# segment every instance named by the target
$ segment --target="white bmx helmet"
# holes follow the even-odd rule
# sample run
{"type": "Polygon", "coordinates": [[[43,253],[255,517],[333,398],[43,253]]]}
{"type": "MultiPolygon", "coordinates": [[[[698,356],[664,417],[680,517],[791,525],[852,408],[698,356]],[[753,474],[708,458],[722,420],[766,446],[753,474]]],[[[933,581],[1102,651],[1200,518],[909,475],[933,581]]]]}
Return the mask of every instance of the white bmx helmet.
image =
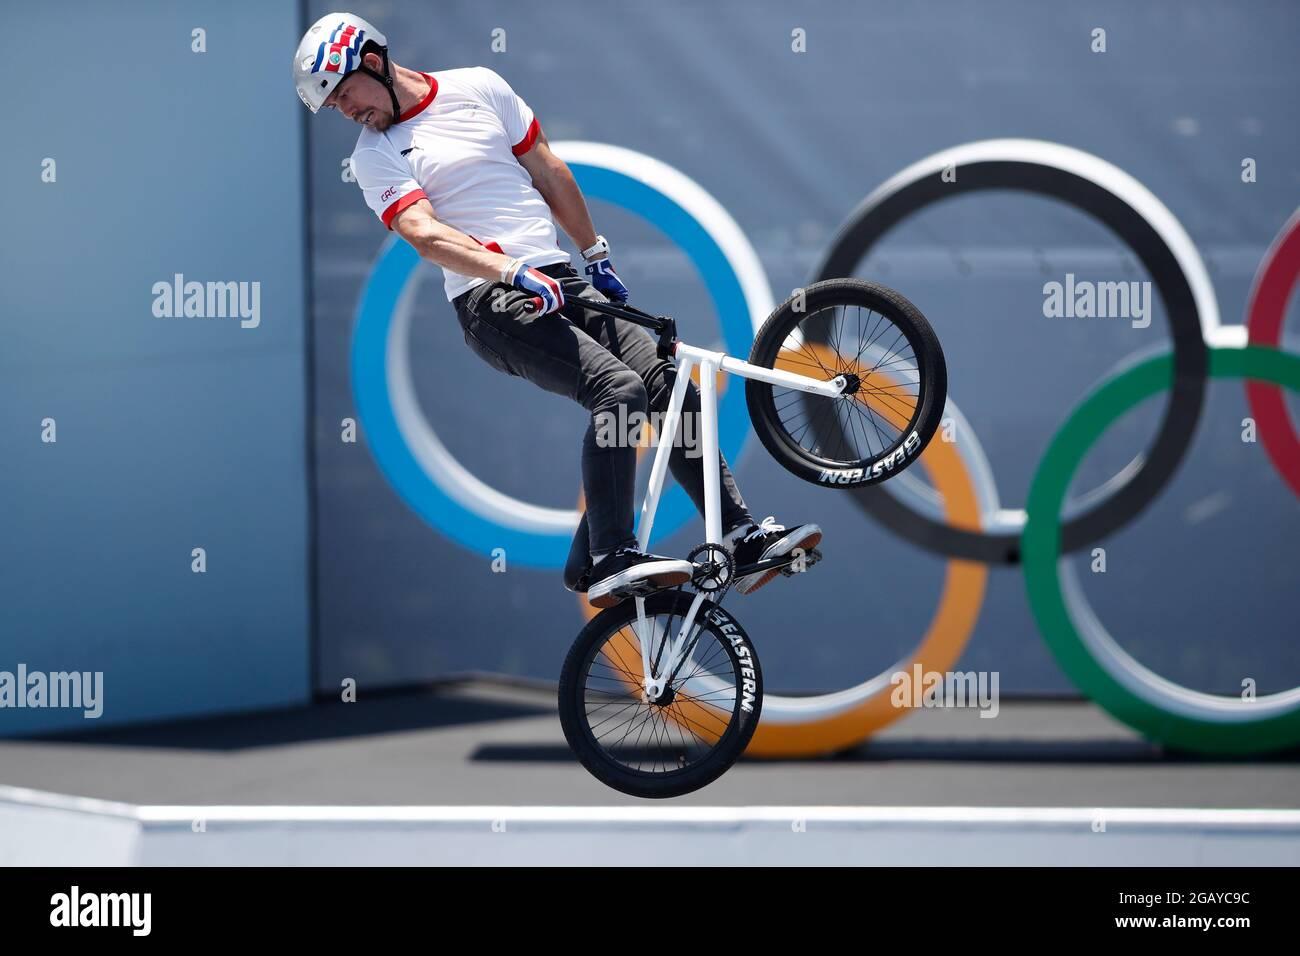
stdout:
{"type": "Polygon", "coordinates": [[[293,60],[293,75],[299,97],[313,113],[318,112],[325,100],[345,77],[355,72],[364,72],[385,84],[392,99],[394,122],[399,117],[399,111],[389,62],[386,37],[364,19],[351,13],[339,12],[320,17],[305,33],[299,44],[293,60]],[[377,72],[363,65],[362,52],[370,44],[376,45],[383,61],[383,73],[377,72]]]}

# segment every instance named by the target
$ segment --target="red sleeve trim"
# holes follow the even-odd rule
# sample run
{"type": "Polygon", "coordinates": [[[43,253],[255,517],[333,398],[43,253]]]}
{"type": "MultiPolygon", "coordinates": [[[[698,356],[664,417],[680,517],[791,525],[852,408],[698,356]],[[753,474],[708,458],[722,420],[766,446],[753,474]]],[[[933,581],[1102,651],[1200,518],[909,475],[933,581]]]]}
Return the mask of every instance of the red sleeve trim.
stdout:
{"type": "Polygon", "coordinates": [[[512,153],[517,157],[529,151],[533,146],[540,132],[540,125],[535,115],[522,141],[512,147],[512,153]]]}
{"type": "Polygon", "coordinates": [[[428,198],[421,189],[416,189],[404,195],[385,209],[382,214],[382,221],[388,229],[392,229],[392,221],[397,214],[420,200],[428,198]]]}

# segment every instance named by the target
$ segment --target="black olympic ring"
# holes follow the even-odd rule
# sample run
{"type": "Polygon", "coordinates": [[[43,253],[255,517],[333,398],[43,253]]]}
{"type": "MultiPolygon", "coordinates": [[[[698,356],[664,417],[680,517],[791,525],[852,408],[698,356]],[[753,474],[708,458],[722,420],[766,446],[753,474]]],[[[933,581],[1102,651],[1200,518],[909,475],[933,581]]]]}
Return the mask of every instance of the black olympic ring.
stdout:
{"type": "MultiPolygon", "coordinates": [[[[1201,413],[1209,367],[1209,354],[1202,332],[1200,316],[1191,285],[1172,249],[1144,216],[1116,194],[1081,175],[1039,162],[1023,160],[981,160],[956,165],[956,181],[944,181],[940,170],[892,189],[884,187],[860,203],[837,234],[821,265],[815,271],[812,281],[849,276],[887,231],[909,215],[937,201],[960,194],[1001,189],[1040,194],[1063,201],[1096,218],[1127,243],[1148,272],[1165,306],[1173,342],[1174,383],[1157,436],[1146,454],[1124,470],[1132,471],[1113,493],[1062,524],[1061,554],[1072,552],[1105,537],[1138,515],[1155,497],[1178,468],[1190,444],[1201,413]]],[[[877,485],[849,490],[854,503],[896,533],[927,550],[952,557],[997,564],[1017,564],[1020,559],[1020,534],[962,530],[914,511],[877,485]]]]}

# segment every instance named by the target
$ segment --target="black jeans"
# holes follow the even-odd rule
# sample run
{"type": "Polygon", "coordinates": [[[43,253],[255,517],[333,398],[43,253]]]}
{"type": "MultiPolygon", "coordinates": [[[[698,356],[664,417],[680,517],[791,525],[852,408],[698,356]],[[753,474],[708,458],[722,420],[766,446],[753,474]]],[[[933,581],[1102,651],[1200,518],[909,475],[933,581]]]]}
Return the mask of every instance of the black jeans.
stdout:
{"type": "MultiPolygon", "coordinates": [[[[560,311],[539,317],[522,309],[531,295],[500,282],[484,282],[452,301],[469,347],[494,369],[523,378],[546,390],[575,400],[592,414],[582,447],[582,476],[587,509],[575,537],[568,565],[581,569],[591,554],[634,543],[636,452],[622,428],[608,426],[637,421],[639,416],[666,411],[677,373],[672,361],[658,357],[656,341],[645,328],[580,306],[581,299],[607,300],[566,262],[538,268],[561,282],[566,304],[560,311]]],[[[693,415],[694,427],[688,431],[682,421],[669,461],[671,473],[703,515],[704,501],[703,459],[698,445],[700,400],[696,384],[688,384],[682,416],[693,415]]],[[[720,496],[723,531],[752,519],[724,458],[720,455],[720,496]]]]}

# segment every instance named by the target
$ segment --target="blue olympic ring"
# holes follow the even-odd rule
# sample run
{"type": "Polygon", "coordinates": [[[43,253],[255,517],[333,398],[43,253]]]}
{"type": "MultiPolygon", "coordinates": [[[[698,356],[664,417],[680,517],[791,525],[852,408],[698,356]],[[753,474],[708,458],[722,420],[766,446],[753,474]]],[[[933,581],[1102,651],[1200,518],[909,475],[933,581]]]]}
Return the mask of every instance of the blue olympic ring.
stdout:
{"type": "MultiPolygon", "coordinates": [[[[449,494],[420,464],[399,428],[390,394],[387,349],[391,324],[421,260],[407,242],[392,236],[382,249],[363,288],[357,310],[351,362],[354,399],[367,441],[382,473],[400,496],[425,522],[468,549],[488,555],[496,548],[504,548],[512,561],[539,568],[563,567],[573,534],[549,534],[508,527],[491,518],[471,511],[449,494]]],[[[584,194],[632,211],[660,229],[688,255],[708,290],[719,319],[727,352],[747,357],[753,338],[752,321],[738,276],[719,246],[694,217],[659,190],[622,173],[583,163],[568,164],[584,194]]],[[[732,387],[718,398],[719,447],[734,466],[748,438],[750,428],[743,387],[732,387]]],[[[652,543],[678,531],[696,514],[693,504],[680,486],[672,484],[664,491],[656,517],[652,543]]]]}

